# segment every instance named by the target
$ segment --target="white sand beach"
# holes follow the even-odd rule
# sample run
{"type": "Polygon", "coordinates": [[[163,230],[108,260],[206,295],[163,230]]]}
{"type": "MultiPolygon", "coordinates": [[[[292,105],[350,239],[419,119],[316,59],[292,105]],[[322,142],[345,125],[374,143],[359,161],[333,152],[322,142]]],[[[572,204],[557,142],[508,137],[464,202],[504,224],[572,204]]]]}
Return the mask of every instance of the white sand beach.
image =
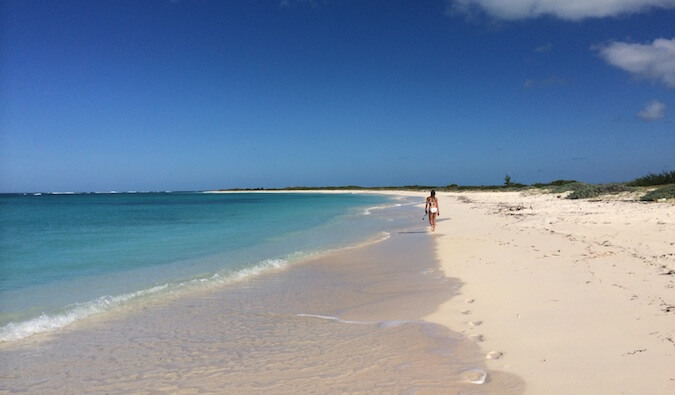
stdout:
{"type": "Polygon", "coordinates": [[[621,196],[602,201],[568,200],[556,195],[531,192],[439,193],[441,214],[435,235],[437,254],[446,275],[464,282],[459,295],[446,302],[426,319],[463,333],[479,343],[486,356],[488,368],[515,373],[524,380],[527,394],[674,394],[675,390],[675,208],[671,203],[656,204],[622,200],[621,196]]]}
{"type": "MultiPolygon", "coordinates": [[[[522,192],[438,192],[441,212],[434,237],[437,258],[445,275],[462,283],[459,294],[444,303],[425,319],[468,336],[479,345],[491,370],[512,373],[524,380],[527,394],[675,394],[675,222],[674,202],[655,203],[640,202],[635,194],[610,195],[591,200],[568,200],[565,195],[531,190],[522,192]]],[[[323,193],[377,193],[418,196],[421,203],[428,193],[408,191],[359,191],[316,191],[323,193]]]]}
{"type": "MultiPolygon", "coordinates": [[[[214,391],[225,388],[247,392],[296,393],[299,387],[308,392],[371,392],[376,388],[384,392],[455,393],[542,394],[675,394],[675,204],[640,202],[625,194],[597,200],[566,200],[564,196],[533,191],[439,193],[440,215],[436,232],[425,234],[421,206],[416,231],[395,233],[391,239],[369,246],[335,251],[288,270],[257,278],[244,285],[140,307],[132,312],[89,320],[66,330],[53,340],[29,339],[30,350],[8,346],[0,356],[11,368],[0,391],[24,390],[59,393],[77,389],[131,392],[162,389],[169,392],[214,391]],[[69,370],[63,371],[63,360],[71,361],[69,370]],[[443,331],[427,326],[430,321],[443,331]]],[[[423,203],[426,192],[362,191],[318,191],[324,193],[374,193],[415,196],[423,203]]]]}

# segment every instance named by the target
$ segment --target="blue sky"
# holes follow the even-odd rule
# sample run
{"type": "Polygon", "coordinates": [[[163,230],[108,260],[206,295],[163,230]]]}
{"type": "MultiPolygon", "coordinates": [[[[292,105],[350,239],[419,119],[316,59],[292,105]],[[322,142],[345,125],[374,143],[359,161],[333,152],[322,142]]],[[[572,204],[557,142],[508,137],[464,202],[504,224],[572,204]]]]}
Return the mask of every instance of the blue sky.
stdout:
{"type": "Polygon", "coordinates": [[[144,190],[196,190],[241,187],[281,187],[299,185],[462,185],[501,184],[507,172],[515,182],[530,183],[566,179],[594,182],[628,181],[649,173],[675,169],[675,0],[607,0],[603,2],[534,0],[439,0],[435,1],[287,0],[217,1],[213,0],[73,1],[2,0],[0,10],[0,192],[144,190]]]}

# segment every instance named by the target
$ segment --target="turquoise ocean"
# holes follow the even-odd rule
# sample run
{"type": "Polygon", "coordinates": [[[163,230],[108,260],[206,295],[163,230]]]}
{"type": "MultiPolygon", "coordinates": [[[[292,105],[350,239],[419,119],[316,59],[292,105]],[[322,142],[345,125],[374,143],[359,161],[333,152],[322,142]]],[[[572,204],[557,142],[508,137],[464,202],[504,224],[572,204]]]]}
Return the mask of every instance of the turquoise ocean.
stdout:
{"type": "Polygon", "coordinates": [[[183,292],[240,283],[250,277],[278,270],[312,256],[385,238],[391,229],[404,228],[411,219],[410,211],[419,199],[360,194],[268,193],[230,193],[176,192],[169,193],[41,194],[0,195],[0,342],[13,342],[39,333],[57,330],[87,317],[133,303],[183,292]]]}

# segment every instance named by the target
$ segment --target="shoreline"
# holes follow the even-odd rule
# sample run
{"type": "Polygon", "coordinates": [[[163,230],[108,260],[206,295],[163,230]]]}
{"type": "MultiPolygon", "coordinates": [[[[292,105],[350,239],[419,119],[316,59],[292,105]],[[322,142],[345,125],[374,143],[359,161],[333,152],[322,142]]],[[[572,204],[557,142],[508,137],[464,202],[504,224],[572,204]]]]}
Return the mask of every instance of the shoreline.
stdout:
{"type": "MultiPolygon", "coordinates": [[[[383,231],[390,224],[384,224],[368,227],[368,224],[378,224],[377,219],[373,221],[359,214],[370,214],[369,210],[395,208],[395,204],[388,205],[380,204],[390,198],[348,197],[350,201],[363,202],[363,212],[350,210],[339,216],[342,220],[313,223],[309,233],[319,235],[315,238],[301,237],[301,233],[289,233],[280,237],[275,233],[262,248],[231,247],[228,238],[236,239],[223,231],[225,247],[213,248],[214,244],[204,254],[194,248],[190,254],[175,255],[176,248],[163,250],[175,252],[165,253],[158,248],[156,252],[165,257],[162,265],[129,265],[122,270],[90,274],[84,282],[79,277],[67,278],[44,285],[40,284],[14,289],[9,282],[3,290],[3,315],[0,327],[0,347],[40,333],[54,332],[93,315],[97,315],[148,299],[161,298],[203,287],[216,287],[223,284],[233,283],[265,271],[287,266],[311,257],[343,248],[354,248],[361,245],[373,243],[389,235],[383,231]],[[347,232],[354,223],[359,223],[358,232],[347,232]],[[355,220],[343,220],[351,216],[355,220]]],[[[197,245],[196,240],[203,240],[204,232],[195,232],[196,236],[189,234],[180,235],[181,242],[187,245],[197,245]]],[[[200,196],[199,201],[229,201],[228,197],[200,196]]],[[[144,253],[155,256],[151,244],[147,252],[138,250],[140,256],[144,253]]],[[[110,254],[101,253],[99,259],[111,261],[110,254]]],[[[246,228],[241,228],[237,231],[241,234],[250,233],[246,228]]],[[[214,229],[213,225],[207,224],[199,228],[214,229]]],[[[86,197],[82,199],[100,199],[97,197],[86,197]]],[[[228,227],[225,223],[222,227],[227,231],[228,227]]],[[[345,201],[342,197],[334,201],[345,201]]],[[[268,216],[257,222],[264,222],[268,216]]],[[[277,200],[271,196],[267,200],[277,200]]],[[[289,223],[297,222],[292,218],[289,223]]],[[[258,226],[263,229],[270,227],[258,226]]]]}
{"type": "MultiPolygon", "coordinates": [[[[496,191],[438,192],[442,209],[434,239],[437,258],[446,277],[462,282],[460,294],[448,300],[424,319],[461,333],[479,345],[489,368],[513,373],[524,379],[526,393],[646,393],[663,394],[675,392],[675,376],[667,368],[675,364],[675,333],[674,327],[675,291],[675,243],[669,240],[675,235],[675,211],[671,203],[643,203],[630,193],[611,195],[594,200],[567,200],[556,194],[533,190],[508,192],[496,191]]],[[[270,193],[369,193],[420,197],[420,212],[428,192],[411,191],[351,190],[331,191],[302,190],[298,191],[260,191],[270,193]]]]}
{"type": "MultiPolygon", "coordinates": [[[[559,195],[536,190],[507,192],[497,191],[437,192],[442,210],[433,236],[437,260],[446,277],[462,283],[459,294],[449,299],[424,319],[461,333],[479,345],[489,369],[513,373],[524,380],[525,393],[567,394],[572,393],[640,393],[669,394],[675,392],[675,375],[669,367],[675,366],[675,213],[673,202],[640,202],[635,192],[610,195],[590,200],[568,200],[559,195]]],[[[420,197],[420,213],[427,192],[372,190],[368,193],[420,197]]],[[[360,191],[317,191],[313,193],[364,193],[360,191]]]]}
{"type": "MultiPolygon", "coordinates": [[[[451,373],[424,369],[415,374],[433,373],[421,387],[433,392],[433,379],[453,376],[460,388],[488,393],[672,393],[675,389],[675,375],[668,369],[675,364],[674,319],[675,241],[675,211],[670,204],[630,202],[619,200],[589,201],[560,199],[554,194],[511,192],[438,192],[441,212],[435,235],[430,232],[427,221],[418,223],[412,232],[399,232],[382,242],[333,251],[307,259],[304,263],[247,280],[233,291],[206,290],[185,299],[158,302],[132,311],[124,320],[127,330],[142,329],[129,339],[149,339],[153,345],[175,346],[175,341],[207,347],[188,350],[197,360],[211,358],[210,345],[226,353],[233,344],[225,346],[211,313],[226,317],[233,313],[245,328],[250,319],[237,310],[218,310],[226,295],[260,291],[260,284],[275,284],[283,303],[268,311],[254,311],[253,317],[273,318],[276,326],[290,323],[329,336],[338,328],[343,338],[331,347],[355,344],[348,339],[364,337],[357,348],[376,347],[371,332],[353,332],[354,328],[404,327],[391,344],[410,346],[404,354],[426,362],[429,355],[415,353],[444,344],[440,339],[451,339],[459,346],[448,353],[462,356],[451,373]],[[384,286],[393,272],[382,272],[371,282],[360,265],[377,256],[385,269],[388,262],[407,256],[399,267],[405,272],[426,259],[431,266],[422,272],[441,279],[403,293],[399,287],[417,274],[413,271],[384,286]],[[180,305],[184,313],[206,322],[210,327],[164,330],[181,323],[146,325],[143,315],[148,311],[176,313],[167,307],[180,305]],[[407,249],[429,249],[430,256],[406,255],[405,240],[418,240],[407,249]],[[471,384],[484,368],[489,374],[484,385],[471,384]],[[311,291],[300,288],[304,281],[316,288],[322,280],[331,286],[311,291]],[[286,290],[282,277],[299,287],[286,290]],[[304,308],[289,308],[304,296],[304,308]],[[315,297],[331,287],[334,295],[315,297]],[[405,344],[412,335],[419,343],[405,344]],[[290,273],[304,273],[289,281],[290,273]],[[365,295],[370,302],[357,301],[365,295]],[[429,336],[442,330],[441,337],[429,336]]],[[[63,331],[70,340],[59,343],[62,334],[29,340],[21,347],[3,347],[0,351],[16,349],[26,356],[25,346],[44,341],[34,356],[41,363],[44,349],[65,352],[81,343],[91,348],[81,351],[95,360],[104,358],[91,332],[92,325],[104,330],[102,341],[122,349],[117,319],[102,315],[63,331]]],[[[232,368],[233,360],[220,360],[212,366],[181,365],[182,378],[165,369],[163,378],[141,364],[132,365],[147,375],[118,370],[131,390],[186,390],[198,375],[208,373],[213,385],[224,385],[221,363],[232,368]]],[[[251,193],[347,193],[418,197],[420,218],[426,191],[301,190],[297,191],[245,191],[251,193]]],[[[242,356],[255,349],[271,333],[258,333],[248,351],[236,351],[242,356]]],[[[260,381],[244,374],[250,382],[235,388],[254,390],[260,381]]],[[[355,356],[338,354],[331,356],[349,365],[355,356]]],[[[270,375],[269,388],[291,391],[292,386],[274,384],[270,375]]],[[[116,386],[103,380],[98,388],[115,391],[116,386]]],[[[308,341],[306,337],[296,345],[305,353],[314,351],[303,348],[308,341]]],[[[145,362],[159,363],[162,350],[145,362]]],[[[63,373],[54,368],[54,379],[65,379],[63,373]]],[[[348,388],[343,387],[312,387],[324,391],[348,388]]],[[[391,355],[398,355],[402,349],[384,348],[391,355]]],[[[359,372],[367,378],[367,363],[359,372]]],[[[431,366],[449,365],[436,360],[431,366]]],[[[19,377],[7,369],[5,376],[19,377]]]]}
{"type": "Polygon", "coordinates": [[[419,224],[413,229],[403,230],[378,243],[338,251],[309,259],[301,264],[252,278],[238,285],[128,309],[121,315],[104,315],[73,325],[55,336],[29,340],[21,346],[2,349],[0,359],[6,367],[0,391],[62,392],[215,391],[295,393],[304,391],[329,392],[416,392],[427,393],[473,391],[519,394],[523,385],[517,376],[491,369],[484,383],[485,362],[475,344],[441,326],[421,320],[456,292],[457,285],[439,272],[434,257],[433,242],[419,224]]]}

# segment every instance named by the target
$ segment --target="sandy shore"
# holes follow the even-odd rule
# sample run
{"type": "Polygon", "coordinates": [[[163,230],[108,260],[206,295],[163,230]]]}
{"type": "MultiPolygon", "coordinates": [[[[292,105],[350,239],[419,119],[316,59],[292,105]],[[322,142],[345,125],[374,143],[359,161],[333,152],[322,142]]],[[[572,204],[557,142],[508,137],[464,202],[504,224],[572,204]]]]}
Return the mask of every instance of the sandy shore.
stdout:
{"type": "Polygon", "coordinates": [[[488,368],[513,373],[523,378],[528,394],[674,394],[675,389],[675,206],[669,203],[659,204],[620,200],[598,201],[566,200],[555,195],[530,192],[439,193],[441,215],[435,236],[437,253],[445,275],[464,282],[458,294],[425,319],[463,333],[479,343],[486,356],[488,368]]]}
{"type": "Polygon", "coordinates": [[[522,394],[523,382],[517,375],[487,367],[480,345],[442,325],[423,320],[445,301],[453,298],[460,286],[458,281],[447,278],[438,268],[433,239],[427,233],[416,208],[408,206],[385,214],[391,221],[389,238],[317,255],[296,264],[250,277],[238,282],[155,298],[90,317],[55,332],[32,336],[16,343],[0,345],[0,393],[262,393],[286,394],[309,393],[522,394]]]}
{"type": "MultiPolygon", "coordinates": [[[[119,317],[102,317],[70,327],[55,339],[26,341],[35,347],[13,347],[0,351],[0,365],[11,366],[3,374],[0,392],[28,389],[32,392],[77,392],[82,389],[119,392],[162,391],[170,392],[217,391],[226,388],[245,393],[341,392],[500,393],[565,394],[675,394],[675,205],[620,200],[576,201],[531,192],[439,193],[441,215],[433,237],[426,236],[421,207],[413,231],[395,232],[390,239],[372,246],[338,252],[286,271],[257,277],[244,285],[144,307],[119,317]],[[488,381],[480,386],[472,383],[474,372],[488,371],[488,381]]],[[[415,196],[422,202],[427,193],[359,190],[352,192],[415,196]]]]}
{"type": "MultiPolygon", "coordinates": [[[[425,319],[461,333],[476,342],[484,354],[489,370],[513,373],[524,380],[527,394],[675,394],[675,206],[671,203],[644,203],[629,195],[608,196],[599,201],[569,200],[560,195],[528,191],[524,192],[483,192],[439,193],[441,215],[434,237],[437,258],[445,275],[463,283],[458,293],[425,319]]],[[[421,203],[429,193],[398,191],[315,191],[322,193],[379,193],[393,195],[419,196],[421,203]]]]}

